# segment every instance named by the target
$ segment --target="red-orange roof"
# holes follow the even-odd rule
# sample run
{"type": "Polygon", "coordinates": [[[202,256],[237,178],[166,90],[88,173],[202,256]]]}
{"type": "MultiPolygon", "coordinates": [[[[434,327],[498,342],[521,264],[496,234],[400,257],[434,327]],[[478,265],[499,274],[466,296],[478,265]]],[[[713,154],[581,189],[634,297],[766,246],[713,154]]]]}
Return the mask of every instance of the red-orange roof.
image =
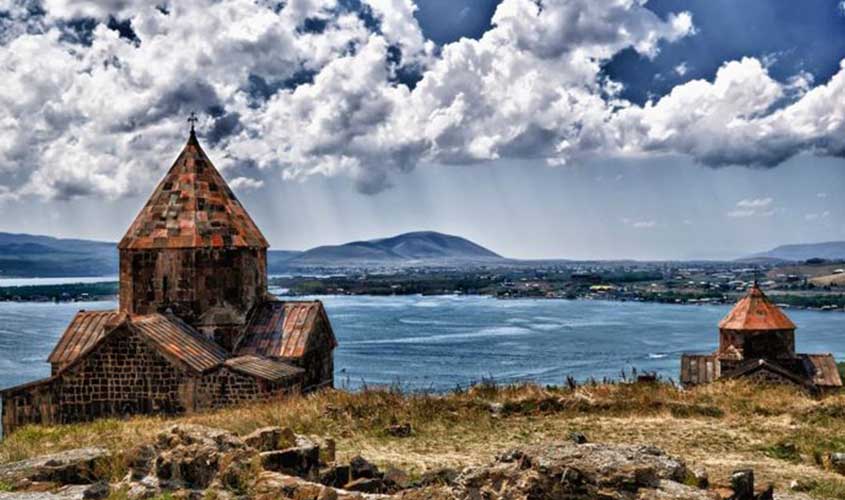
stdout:
{"type": "Polygon", "coordinates": [[[742,298],[719,324],[719,329],[734,330],[758,331],[769,330],[790,330],[796,328],[795,324],[783,313],[781,309],[771,302],[756,284],[749,291],[746,296],[742,298]]]}
{"type": "Polygon", "coordinates": [[[184,248],[268,248],[268,243],[258,228],[200,146],[195,134],[191,132],[189,140],[171,168],[134,221],[119,244],[119,249],[184,248]]]}
{"type": "Polygon", "coordinates": [[[302,356],[323,340],[316,337],[322,332],[328,336],[325,340],[334,348],[337,344],[324,308],[320,301],[293,301],[289,302],[269,301],[260,305],[252,314],[248,322],[243,340],[237,351],[239,355],[255,355],[273,358],[296,358],[302,356]]]}
{"type": "Polygon", "coordinates": [[[128,326],[152,342],[160,352],[182,362],[195,371],[203,372],[223,363],[227,356],[226,351],[175,316],[156,313],[147,315],[125,316],[116,311],[81,311],[73,319],[48,360],[52,363],[58,363],[61,370],[88,352],[120,324],[119,319],[126,319],[128,326]]]}
{"type": "Polygon", "coordinates": [[[48,362],[62,366],[72,361],[99,340],[107,331],[106,325],[119,316],[119,312],[115,310],[108,311],[79,311],[68,326],[60,340],[48,358],[48,362]]]}

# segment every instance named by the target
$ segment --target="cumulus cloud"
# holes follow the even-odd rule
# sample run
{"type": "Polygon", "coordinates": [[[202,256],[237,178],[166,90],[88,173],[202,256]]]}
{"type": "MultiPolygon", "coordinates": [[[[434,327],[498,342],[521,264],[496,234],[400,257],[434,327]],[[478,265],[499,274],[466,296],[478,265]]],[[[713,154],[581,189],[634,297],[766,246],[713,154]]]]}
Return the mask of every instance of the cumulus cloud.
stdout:
{"type": "Polygon", "coordinates": [[[168,164],[184,138],[186,114],[200,112],[200,137],[221,169],[245,164],[289,178],[343,175],[353,178],[361,192],[375,193],[392,185],[395,175],[422,163],[465,164],[508,158],[537,158],[558,166],[597,154],[682,153],[710,166],[735,164],[770,167],[802,151],[839,156],[845,149],[845,68],[826,83],[814,87],[811,75],[802,74],[782,83],[773,79],[762,62],[752,57],[726,63],[712,81],[694,80],[678,86],[659,100],[638,106],[620,99],[621,84],[605,76],[601,66],[621,50],[633,49],[645,57],[655,58],[662,45],[696,33],[691,15],[682,11],[660,18],[638,0],[504,0],[493,15],[493,27],[478,40],[464,39],[439,47],[426,40],[414,16],[412,0],[190,0],[158,3],[136,0],[43,0],[36,9],[31,0],[0,0],[0,12],[0,172],[11,194],[64,198],[83,196],[118,197],[146,189],[168,164]]]}
{"type": "Polygon", "coordinates": [[[228,182],[231,188],[242,191],[253,190],[261,188],[264,184],[263,180],[246,177],[235,177],[228,182]]]}
{"type": "Polygon", "coordinates": [[[743,199],[737,202],[734,209],[726,213],[726,215],[735,218],[743,218],[757,216],[772,216],[775,212],[772,206],[774,200],[770,197],[762,198],[743,199]]]}

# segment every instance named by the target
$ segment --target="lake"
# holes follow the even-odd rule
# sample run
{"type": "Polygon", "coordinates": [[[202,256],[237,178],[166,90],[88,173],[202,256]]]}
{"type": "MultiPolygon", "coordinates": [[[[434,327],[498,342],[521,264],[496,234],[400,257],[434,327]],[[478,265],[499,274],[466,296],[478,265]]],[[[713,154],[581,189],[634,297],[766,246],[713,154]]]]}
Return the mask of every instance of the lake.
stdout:
{"type": "MultiPolygon", "coordinates": [[[[546,384],[563,384],[568,374],[579,379],[612,377],[618,379],[621,370],[654,371],[665,377],[677,379],[681,352],[710,352],[717,344],[717,322],[728,312],[728,306],[692,306],[631,302],[544,300],[498,300],[486,297],[439,296],[435,297],[409,296],[393,297],[341,296],[322,297],[340,343],[335,355],[336,386],[356,389],[364,385],[400,384],[405,389],[443,391],[489,378],[499,382],[534,381],[546,384]]],[[[113,301],[77,303],[0,303],[0,387],[7,387],[50,375],[50,366],[44,361],[77,309],[108,309],[117,306],[113,301]]],[[[831,352],[840,360],[845,359],[845,314],[792,310],[787,312],[799,328],[796,336],[799,352],[831,352]]]]}

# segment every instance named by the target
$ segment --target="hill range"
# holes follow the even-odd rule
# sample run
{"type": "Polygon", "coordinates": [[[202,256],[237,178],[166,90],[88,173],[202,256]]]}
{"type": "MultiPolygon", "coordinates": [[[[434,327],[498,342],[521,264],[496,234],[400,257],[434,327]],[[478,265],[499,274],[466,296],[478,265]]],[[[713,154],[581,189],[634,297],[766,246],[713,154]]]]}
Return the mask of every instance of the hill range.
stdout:
{"type": "MultiPolygon", "coordinates": [[[[497,254],[464,238],[430,231],[407,233],[388,238],[319,247],[304,251],[268,250],[268,271],[272,274],[284,273],[292,268],[307,267],[327,267],[393,265],[435,265],[449,263],[476,263],[501,261],[506,260],[497,254]]],[[[65,239],[25,234],[0,233],[0,277],[63,277],[116,276],[118,272],[118,257],[116,243],[74,239],[65,239]]]]}
{"type": "MultiPolygon", "coordinates": [[[[525,264],[530,262],[509,259],[465,238],[432,231],[402,233],[392,237],[316,247],[305,251],[268,250],[268,271],[272,274],[281,274],[304,268],[379,267],[466,265],[525,264]]],[[[0,277],[63,277],[116,276],[118,272],[118,256],[115,243],[77,239],[67,239],[25,234],[0,233],[0,277]]],[[[809,259],[845,260],[845,241],[785,245],[739,259],[744,262],[803,262],[809,259]]]]}
{"type": "Polygon", "coordinates": [[[845,259],[845,241],[833,241],[827,242],[801,244],[794,244],[782,245],[768,251],[756,253],[740,260],[771,260],[790,261],[797,262],[812,259],[841,260],[845,259]]]}

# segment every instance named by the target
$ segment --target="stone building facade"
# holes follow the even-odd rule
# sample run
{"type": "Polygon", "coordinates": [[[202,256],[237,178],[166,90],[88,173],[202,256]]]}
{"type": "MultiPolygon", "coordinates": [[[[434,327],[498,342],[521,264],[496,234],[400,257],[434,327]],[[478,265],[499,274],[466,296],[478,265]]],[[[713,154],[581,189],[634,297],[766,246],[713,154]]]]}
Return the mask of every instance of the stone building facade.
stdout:
{"type": "Polygon", "coordinates": [[[48,359],[52,367],[52,377],[1,391],[3,401],[2,424],[6,434],[25,424],[55,424],[85,421],[100,417],[139,414],[178,414],[282,397],[287,394],[306,392],[333,385],[333,351],[337,344],[328,316],[320,301],[298,302],[277,300],[267,292],[266,255],[268,243],[200,146],[193,130],[187,144],[119,244],[120,264],[119,308],[111,311],[80,311],[71,322],[48,359]]]}
{"type": "Polygon", "coordinates": [[[742,378],[762,382],[789,384],[801,387],[812,393],[825,392],[841,388],[842,383],[833,354],[797,354],[795,347],[795,325],[780,308],[771,302],[756,283],[719,324],[719,346],[713,354],[686,354],[682,355],[680,379],[683,386],[692,386],[708,383],[721,378],[742,378]]]}

